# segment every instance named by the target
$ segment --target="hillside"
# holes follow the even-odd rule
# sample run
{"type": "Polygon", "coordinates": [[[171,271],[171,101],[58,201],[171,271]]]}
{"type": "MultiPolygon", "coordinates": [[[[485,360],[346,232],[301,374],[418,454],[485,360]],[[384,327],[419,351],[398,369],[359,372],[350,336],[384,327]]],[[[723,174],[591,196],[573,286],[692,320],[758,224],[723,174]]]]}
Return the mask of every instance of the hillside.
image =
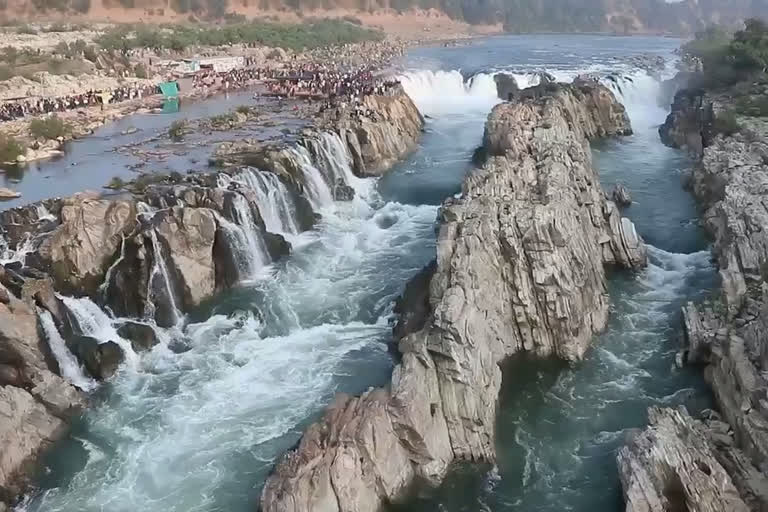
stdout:
{"type": "Polygon", "coordinates": [[[421,16],[429,12],[437,12],[452,20],[474,24],[496,24],[503,22],[505,29],[511,32],[568,32],[663,33],[688,34],[714,23],[733,25],[750,16],[768,16],[768,0],[684,0],[677,2],[665,0],[159,0],[0,0],[0,16],[9,21],[59,18],[64,14],[81,19],[123,21],[171,21],[191,18],[222,18],[228,14],[242,14],[250,17],[270,15],[299,17],[333,12],[361,17],[365,23],[373,23],[382,12],[387,15],[400,14],[402,18],[421,16]]]}

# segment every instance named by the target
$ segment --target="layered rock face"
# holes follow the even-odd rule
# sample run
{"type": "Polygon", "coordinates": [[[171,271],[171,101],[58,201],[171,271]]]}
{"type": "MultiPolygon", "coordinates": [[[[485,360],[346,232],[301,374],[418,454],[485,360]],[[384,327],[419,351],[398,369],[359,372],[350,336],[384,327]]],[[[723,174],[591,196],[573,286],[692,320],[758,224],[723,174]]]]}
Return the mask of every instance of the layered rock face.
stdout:
{"type": "MultiPolygon", "coordinates": [[[[628,445],[619,450],[617,457],[628,512],[674,511],[749,512],[750,508],[741,498],[728,473],[716,456],[712,438],[713,428],[691,418],[685,410],[677,410],[652,408],[649,412],[649,426],[645,431],[638,433],[628,445]]],[[[727,430],[723,435],[728,438],[727,430]]]]}
{"type": "MultiPolygon", "coordinates": [[[[725,471],[715,470],[710,474],[690,464],[670,468],[667,477],[682,480],[686,491],[681,500],[690,510],[747,510],[768,510],[768,342],[768,286],[767,280],[768,247],[766,206],[768,197],[768,127],[764,119],[740,119],[741,133],[724,136],[708,131],[717,117],[718,105],[692,103],[675,113],[675,119],[700,120],[689,125],[677,123],[680,140],[702,140],[701,159],[692,171],[689,184],[702,209],[703,224],[714,239],[712,250],[718,266],[722,287],[719,296],[702,304],[689,303],[683,310],[686,346],[683,359],[689,363],[703,366],[705,378],[712,388],[721,420],[699,424],[709,446],[696,442],[685,455],[685,446],[702,433],[691,434],[688,426],[694,422],[690,418],[676,419],[676,423],[687,423],[685,429],[669,430],[667,435],[657,441],[660,449],[681,450],[681,456],[691,460],[699,460],[699,451],[708,450],[725,471]],[[719,474],[708,494],[697,495],[686,482],[710,478],[719,474]],[[700,116],[702,112],[714,113],[714,119],[700,116]],[[739,492],[734,498],[731,486],[739,492]]],[[[644,487],[652,487],[645,496],[628,494],[628,510],[667,510],[648,496],[663,494],[664,480],[652,480],[644,487]]],[[[633,480],[645,478],[630,473],[621,472],[625,491],[629,493],[633,480]]],[[[650,473],[665,470],[660,460],[643,462],[650,473]]],[[[670,411],[652,412],[652,432],[655,417],[672,415],[670,411]]],[[[630,446],[629,451],[638,451],[638,446],[630,446]]]]}
{"type": "MultiPolygon", "coordinates": [[[[321,116],[317,126],[303,132],[298,142],[299,146],[306,148],[317,158],[317,146],[322,143],[322,132],[331,132],[337,134],[351,156],[352,171],[359,177],[378,176],[384,173],[394,164],[416,148],[424,126],[424,120],[415,104],[399,85],[389,90],[387,94],[364,96],[359,106],[339,106],[325,112],[321,116]]],[[[303,177],[284,148],[261,144],[253,139],[220,144],[211,161],[218,166],[237,165],[250,165],[255,167],[273,169],[288,183],[295,184],[300,190],[303,177]]]]}
{"type": "Polygon", "coordinates": [[[353,170],[357,176],[378,176],[387,170],[396,162],[414,150],[422,132],[424,121],[416,106],[400,86],[387,95],[370,95],[364,97],[361,106],[351,109],[343,109],[337,112],[337,119],[331,120],[329,128],[337,132],[345,142],[349,149],[353,160],[353,170]]]}
{"type": "Polygon", "coordinates": [[[709,144],[712,134],[712,126],[715,116],[712,101],[702,89],[688,89],[684,88],[675,93],[670,113],[663,124],[659,128],[659,133],[663,143],[673,148],[684,148],[695,154],[701,154],[705,146],[709,144]]]}
{"type": "Polygon", "coordinates": [[[484,141],[485,163],[466,178],[461,198],[448,200],[441,209],[436,262],[416,278],[429,281],[428,293],[409,292],[402,304],[413,304],[413,311],[399,327],[401,360],[393,373],[390,391],[372,390],[360,397],[339,396],[320,422],[309,429],[296,450],[285,456],[265,485],[261,505],[265,512],[376,510],[401,497],[414,478],[438,483],[453,460],[494,461],[496,401],[501,382],[499,364],[507,357],[523,351],[578,361],[584,355],[592,335],[605,326],[608,313],[605,266],[642,267],[646,262],[645,250],[630,221],[620,218],[616,206],[605,198],[592,165],[588,144],[590,137],[630,132],[628,118],[611,93],[597,83],[581,83],[572,85],[549,84],[511,104],[498,105],[488,119],[484,141]]]}
{"type": "Polygon", "coordinates": [[[24,487],[26,471],[38,453],[66,432],[66,420],[84,405],[83,397],[75,388],[57,374],[59,369],[47,350],[45,341],[39,333],[35,302],[41,303],[45,301],[40,294],[27,295],[23,301],[2,284],[10,281],[4,269],[0,266],[0,448],[0,509],[5,501],[9,502],[24,487]]]}

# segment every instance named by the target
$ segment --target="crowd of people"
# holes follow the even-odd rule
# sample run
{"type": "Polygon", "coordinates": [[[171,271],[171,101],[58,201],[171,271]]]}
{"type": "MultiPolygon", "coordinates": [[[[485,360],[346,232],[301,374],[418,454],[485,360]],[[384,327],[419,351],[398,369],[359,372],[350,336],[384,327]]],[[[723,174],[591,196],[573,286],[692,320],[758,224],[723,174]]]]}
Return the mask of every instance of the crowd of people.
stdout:
{"type": "MultiPolygon", "coordinates": [[[[259,67],[255,57],[244,57],[245,67],[223,72],[204,70],[197,73],[192,77],[192,88],[203,92],[244,88],[256,82],[264,82],[266,95],[277,97],[319,99],[350,104],[368,94],[386,94],[396,83],[381,80],[375,73],[375,68],[369,64],[375,61],[379,68],[404,53],[402,46],[382,43],[365,43],[316,50],[302,54],[294,54],[286,59],[277,67],[259,67]]],[[[0,104],[0,122],[9,121],[26,117],[145,98],[161,92],[157,84],[137,83],[110,90],[96,91],[92,90],[57,98],[27,98],[8,101],[0,104]]]]}
{"type": "Polygon", "coordinates": [[[98,91],[90,90],[79,94],[75,94],[54,98],[35,98],[4,102],[0,107],[0,121],[10,121],[26,117],[66,111],[86,107],[117,103],[129,100],[150,96],[160,92],[158,85],[142,83],[133,85],[127,85],[110,90],[98,91]]]}

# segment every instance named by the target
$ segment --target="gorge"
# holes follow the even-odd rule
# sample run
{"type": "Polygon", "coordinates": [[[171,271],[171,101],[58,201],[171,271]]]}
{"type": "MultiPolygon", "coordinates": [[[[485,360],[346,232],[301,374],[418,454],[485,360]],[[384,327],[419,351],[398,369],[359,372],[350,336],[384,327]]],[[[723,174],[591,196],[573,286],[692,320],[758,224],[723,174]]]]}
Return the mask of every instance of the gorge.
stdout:
{"type": "MultiPolygon", "coordinates": [[[[679,306],[708,294],[715,277],[693,204],[680,185],[679,171],[690,162],[683,152],[661,146],[655,131],[665,112],[657,106],[658,80],[614,57],[656,52],[669,58],[679,41],[643,38],[607,42],[601,37],[540,36],[483,41],[464,49],[415,49],[401,78],[404,91],[397,106],[378,105],[384,129],[351,125],[340,133],[307,131],[297,144],[219,154],[236,166],[152,185],[136,195],[76,196],[0,213],[9,247],[3,251],[7,309],[35,324],[35,302],[44,338],[62,376],[88,393],[89,409],[73,420],[71,433],[49,451],[30,491],[16,510],[253,510],[263,492],[263,510],[367,510],[382,505],[411,510],[548,508],[566,502],[574,510],[622,508],[614,452],[624,443],[624,433],[647,424],[646,407],[685,404],[693,413],[710,406],[710,398],[695,370],[674,368],[679,306]],[[588,70],[603,81],[527,89],[530,98],[499,105],[492,72],[510,72],[522,88],[536,84],[541,70],[569,83],[588,70]],[[417,272],[414,303],[428,308],[395,307],[408,322],[397,327],[402,356],[389,356],[394,301],[417,272]],[[602,193],[624,184],[634,200],[622,213],[602,193]],[[340,435],[313,425],[329,402],[334,404],[323,421],[351,426],[340,435]],[[78,365],[62,350],[74,334],[84,348],[78,365]],[[48,270],[59,294],[33,268],[48,270]],[[319,477],[302,481],[307,460],[319,477]],[[410,485],[416,475],[439,486],[410,485]],[[282,459],[306,430],[296,454],[282,459]],[[29,253],[28,233],[40,247],[29,253]]],[[[83,406],[84,393],[61,396],[35,390],[57,377],[45,362],[30,360],[33,402],[68,418],[83,406]]],[[[41,437],[59,437],[57,420],[41,437]]]]}

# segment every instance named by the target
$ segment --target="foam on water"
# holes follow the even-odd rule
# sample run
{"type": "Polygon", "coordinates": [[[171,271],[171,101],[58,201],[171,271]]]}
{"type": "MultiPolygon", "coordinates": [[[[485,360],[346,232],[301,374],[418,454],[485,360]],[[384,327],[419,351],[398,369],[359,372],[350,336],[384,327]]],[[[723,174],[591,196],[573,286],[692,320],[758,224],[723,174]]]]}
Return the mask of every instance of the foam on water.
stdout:
{"type": "Polygon", "coordinates": [[[42,328],[52,353],[57,361],[61,376],[68,380],[74,385],[84,391],[90,391],[99,386],[96,381],[85,375],[78,361],[66,345],[57,328],[50,312],[38,308],[38,314],[42,328]]]}
{"type": "Polygon", "coordinates": [[[97,305],[87,297],[75,298],[57,294],[58,298],[63,302],[72,315],[82,335],[91,337],[102,343],[112,341],[118,344],[124,352],[126,365],[134,368],[138,362],[138,356],[134,351],[130,342],[121,337],[117,332],[112,319],[97,305]]]}
{"type": "Polygon", "coordinates": [[[295,206],[285,186],[275,174],[268,172],[262,172],[253,168],[246,168],[232,177],[226,174],[221,174],[218,179],[220,187],[227,188],[232,181],[250,189],[255,193],[260,213],[269,232],[287,235],[296,235],[299,231],[295,216],[295,206]]]}
{"type": "Polygon", "coordinates": [[[499,101],[494,80],[492,74],[479,74],[466,81],[459,70],[447,71],[431,71],[421,70],[406,73],[398,77],[404,89],[424,115],[439,116],[455,113],[465,114],[472,111],[487,112],[499,101]]]}

